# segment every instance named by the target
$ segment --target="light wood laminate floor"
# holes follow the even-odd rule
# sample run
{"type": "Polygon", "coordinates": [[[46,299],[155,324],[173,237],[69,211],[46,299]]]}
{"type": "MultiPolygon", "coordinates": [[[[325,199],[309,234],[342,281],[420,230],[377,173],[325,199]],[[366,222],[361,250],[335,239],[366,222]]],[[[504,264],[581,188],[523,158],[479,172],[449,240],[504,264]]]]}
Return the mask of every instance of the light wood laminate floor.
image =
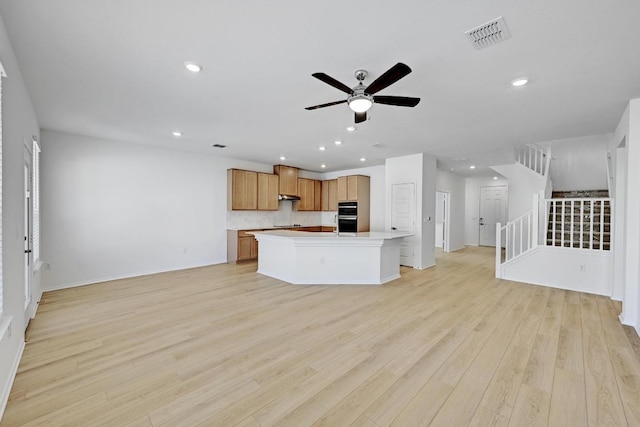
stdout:
{"type": "Polygon", "coordinates": [[[46,293],[28,332],[28,341],[1,425],[104,426],[388,426],[525,426],[640,426],[640,363],[634,348],[638,336],[623,329],[618,320],[619,305],[603,297],[494,279],[493,248],[470,248],[450,254],[438,253],[437,267],[421,271],[402,268],[402,278],[383,286],[295,286],[255,273],[256,264],[220,265],[141,277],[46,293]]]}

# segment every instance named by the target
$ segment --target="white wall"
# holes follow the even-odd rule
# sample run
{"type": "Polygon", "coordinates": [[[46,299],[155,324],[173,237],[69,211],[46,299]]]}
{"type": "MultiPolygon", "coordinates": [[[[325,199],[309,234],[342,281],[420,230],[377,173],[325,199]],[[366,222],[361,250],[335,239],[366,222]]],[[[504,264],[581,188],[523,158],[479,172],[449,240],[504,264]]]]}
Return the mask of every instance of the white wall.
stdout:
{"type": "Polygon", "coordinates": [[[437,170],[436,177],[436,190],[445,191],[449,192],[449,213],[450,211],[449,241],[450,251],[455,251],[464,248],[465,242],[465,207],[466,189],[465,178],[442,170],[437,170]]]}
{"type": "MultiPolygon", "coordinates": [[[[0,327],[0,417],[4,409],[17,366],[24,344],[24,332],[26,325],[24,314],[24,215],[23,197],[24,189],[23,167],[24,161],[24,141],[30,142],[33,136],[39,137],[39,125],[5,28],[4,22],[0,19],[0,60],[7,75],[2,82],[2,243],[3,282],[4,290],[4,312],[0,327]],[[8,326],[13,334],[8,336],[8,326]]],[[[32,298],[34,302],[39,300],[41,293],[40,276],[38,272],[32,279],[32,298]]]]}
{"type": "Polygon", "coordinates": [[[612,137],[610,133],[543,142],[539,145],[551,148],[552,161],[550,167],[550,175],[555,191],[592,190],[608,189],[606,155],[607,147],[612,137]]]}
{"type": "Polygon", "coordinates": [[[271,172],[271,166],[136,144],[105,140],[44,130],[42,136],[44,146],[42,167],[42,226],[44,262],[51,268],[43,272],[44,288],[52,289],[150,273],[226,262],[227,195],[226,170],[232,167],[271,172]]]}
{"type": "Polygon", "coordinates": [[[515,164],[491,167],[507,178],[509,185],[508,210],[508,220],[512,221],[532,210],[532,198],[534,194],[539,194],[545,190],[547,181],[546,178],[518,163],[513,163],[515,164]]]}
{"type": "MultiPolygon", "coordinates": [[[[491,178],[465,178],[465,194],[464,209],[465,213],[464,230],[464,239],[465,245],[479,246],[479,227],[480,205],[480,188],[486,186],[506,186],[510,183],[506,179],[502,178],[495,180],[491,178]]],[[[508,196],[510,199],[511,194],[510,190],[508,196]]]]}
{"type": "MultiPolygon", "coordinates": [[[[626,202],[624,207],[626,220],[624,232],[620,234],[620,229],[616,227],[614,239],[624,239],[624,254],[618,254],[625,258],[622,267],[624,271],[624,287],[621,319],[623,323],[634,327],[640,335],[640,215],[640,193],[636,190],[640,182],[640,126],[640,99],[635,99],[630,101],[626,111],[623,115],[614,135],[614,140],[619,141],[625,140],[628,167],[626,173],[626,202]]],[[[614,273],[614,277],[618,278],[619,274],[614,273]]],[[[621,265],[616,263],[617,268],[621,265]]]]}
{"type": "MultiPolygon", "coordinates": [[[[392,184],[414,183],[416,191],[416,227],[414,239],[414,268],[423,269],[435,265],[435,208],[436,174],[436,162],[435,158],[422,154],[417,154],[386,159],[385,166],[385,189],[386,199],[391,201],[392,184]]],[[[391,203],[387,203],[385,217],[386,229],[390,228],[391,220],[391,203]]]]}
{"type": "Polygon", "coordinates": [[[570,290],[608,296],[611,294],[611,277],[613,266],[613,255],[607,251],[594,251],[565,248],[538,246],[537,249],[503,266],[501,279],[517,281],[570,290]]]}

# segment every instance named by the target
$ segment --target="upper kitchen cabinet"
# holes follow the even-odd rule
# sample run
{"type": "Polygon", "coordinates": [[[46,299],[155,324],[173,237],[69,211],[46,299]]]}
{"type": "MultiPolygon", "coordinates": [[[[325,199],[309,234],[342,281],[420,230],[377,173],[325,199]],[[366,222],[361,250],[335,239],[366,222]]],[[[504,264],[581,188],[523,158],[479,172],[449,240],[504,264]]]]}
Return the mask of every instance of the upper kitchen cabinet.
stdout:
{"type": "Polygon", "coordinates": [[[321,211],[322,209],[322,181],[316,180],[314,182],[314,210],[317,211],[321,211]]]}
{"type": "Polygon", "coordinates": [[[232,210],[256,210],[258,207],[258,173],[256,172],[234,169],[228,169],[228,208],[232,210]]]}
{"type": "Polygon", "coordinates": [[[345,176],[337,178],[337,197],[338,201],[360,201],[369,200],[370,194],[370,179],[368,176],[360,175],[352,175],[350,176],[345,176]]]}
{"type": "Polygon", "coordinates": [[[274,173],[279,176],[279,194],[290,195],[298,195],[298,169],[296,168],[283,165],[274,165],[274,173]]]}
{"type": "Polygon", "coordinates": [[[332,180],[328,180],[322,181],[321,190],[321,211],[337,211],[337,206],[338,198],[337,194],[338,180],[333,178],[332,180]]]}
{"type": "Polygon", "coordinates": [[[298,178],[298,195],[300,199],[297,204],[297,211],[320,211],[321,207],[322,185],[321,181],[304,178],[298,178]]]}
{"type": "Polygon", "coordinates": [[[279,175],[263,173],[258,173],[257,178],[257,210],[273,210],[277,211],[279,208],[278,193],[279,195],[279,175]]]}

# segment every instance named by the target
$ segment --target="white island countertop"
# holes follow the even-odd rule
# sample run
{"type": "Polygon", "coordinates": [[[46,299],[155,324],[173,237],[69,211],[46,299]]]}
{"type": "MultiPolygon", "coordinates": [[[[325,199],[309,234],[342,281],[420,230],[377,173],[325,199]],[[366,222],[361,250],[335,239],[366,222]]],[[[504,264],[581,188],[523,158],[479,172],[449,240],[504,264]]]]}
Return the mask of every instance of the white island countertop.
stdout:
{"type": "Polygon", "coordinates": [[[400,277],[400,244],[403,238],[413,234],[402,232],[364,232],[356,233],[310,232],[287,230],[274,230],[253,232],[259,244],[258,257],[258,273],[296,284],[382,284],[400,277]]]}
{"type": "Polygon", "coordinates": [[[365,239],[373,240],[380,239],[394,239],[412,236],[414,234],[402,232],[369,232],[347,233],[325,232],[310,232],[290,230],[267,230],[263,231],[250,232],[246,234],[265,235],[298,239],[338,239],[342,240],[365,239]]]}

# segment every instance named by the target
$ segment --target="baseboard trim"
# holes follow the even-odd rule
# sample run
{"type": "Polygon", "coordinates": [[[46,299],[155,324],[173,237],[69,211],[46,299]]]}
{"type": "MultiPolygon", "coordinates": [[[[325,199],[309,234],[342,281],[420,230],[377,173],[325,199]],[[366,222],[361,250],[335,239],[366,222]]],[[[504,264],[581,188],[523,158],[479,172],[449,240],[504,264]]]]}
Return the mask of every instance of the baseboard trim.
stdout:
{"type": "Polygon", "coordinates": [[[181,267],[163,270],[159,270],[133,273],[129,274],[119,275],[87,280],[87,281],[76,282],[43,287],[43,292],[47,292],[84,286],[117,280],[126,279],[157,274],[203,267],[226,263],[226,260],[222,261],[181,267]]]}
{"type": "Polygon", "coordinates": [[[622,324],[628,326],[633,327],[638,335],[639,337],[640,335],[640,325],[634,322],[626,322],[622,312],[618,317],[621,323],[622,324]]]}
{"type": "Polygon", "coordinates": [[[7,382],[3,385],[2,395],[0,395],[0,421],[4,414],[8,401],[9,397],[19,366],[25,347],[25,343],[23,340],[20,345],[19,349],[13,362],[7,382]]]}

